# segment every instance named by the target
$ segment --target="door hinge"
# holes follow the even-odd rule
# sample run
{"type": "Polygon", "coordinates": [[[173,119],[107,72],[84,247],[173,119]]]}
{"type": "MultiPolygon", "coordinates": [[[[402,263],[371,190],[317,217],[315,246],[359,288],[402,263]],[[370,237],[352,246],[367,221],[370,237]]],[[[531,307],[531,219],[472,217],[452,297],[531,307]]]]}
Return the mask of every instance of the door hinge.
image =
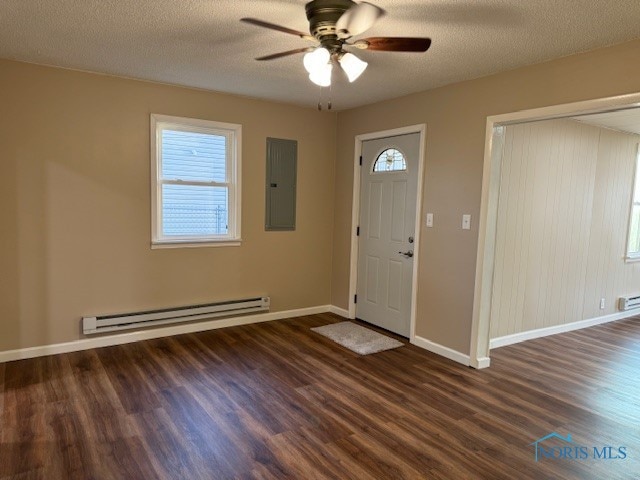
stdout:
{"type": "Polygon", "coordinates": [[[354,295],[354,303],[357,304],[357,295],[358,294],[354,295]]]}
{"type": "Polygon", "coordinates": [[[359,164],[361,167],[363,162],[363,158],[361,155],[359,158],[359,164]]]}
{"type": "Polygon", "coordinates": [[[359,236],[360,234],[360,228],[361,227],[357,226],[356,235],[359,236]]]}

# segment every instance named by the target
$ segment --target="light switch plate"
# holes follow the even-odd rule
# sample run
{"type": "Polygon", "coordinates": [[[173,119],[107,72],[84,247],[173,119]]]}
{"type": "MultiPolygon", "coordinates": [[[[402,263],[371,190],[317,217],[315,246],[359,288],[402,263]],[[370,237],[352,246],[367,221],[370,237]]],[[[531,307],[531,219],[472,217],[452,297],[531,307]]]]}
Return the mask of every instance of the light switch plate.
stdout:
{"type": "Polygon", "coordinates": [[[433,227],[433,213],[427,213],[426,216],[426,226],[429,227],[433,227]]]}
{"type": "Polygon", "coordinates": [[[466,230],[470,230],[471,226],[471,215],[469,214],[464,214],[462,218],[462,229],[466,230]]]}

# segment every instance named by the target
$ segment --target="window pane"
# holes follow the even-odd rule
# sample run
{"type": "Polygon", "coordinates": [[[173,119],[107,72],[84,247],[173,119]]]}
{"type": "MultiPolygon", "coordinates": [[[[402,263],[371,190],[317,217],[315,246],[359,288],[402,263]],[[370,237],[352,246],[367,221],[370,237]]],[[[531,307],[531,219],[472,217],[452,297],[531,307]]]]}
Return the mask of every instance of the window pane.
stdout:
{"type": "Polygon", "coordinates": [[[219,135],[168,130],[162,130],[162,179],[214,182],[225,182],[226,174],[226,136],[219,135]]]}
{"type": "Polygon", "coordinates": [[[402,153],[395,149],[387,149],[380,154],[376,160],[373,170],[375,172],[406,171],[407,168],[405,159],[402,153]]]}
{"type": "Polygon", "coordinates": [[[637,161],[636,170],[636,174],[634,188],[634,200],[633,198],[634,203],[640,203],[640,156],[639,156],[637,161]]]}
{"type": "Polygon", "coordinates": [[[632,209],[632,215],[630,227],[629,253],[640,253],[640,205],[634,205],[632,209]]]}
{"type": "Polygon", "coordinates": [[[228,231],[228,189],[224,187],[194,186],[185,185],[162,185],[163,217],[163,236],[199,236],[226,235],[228,231]]]}

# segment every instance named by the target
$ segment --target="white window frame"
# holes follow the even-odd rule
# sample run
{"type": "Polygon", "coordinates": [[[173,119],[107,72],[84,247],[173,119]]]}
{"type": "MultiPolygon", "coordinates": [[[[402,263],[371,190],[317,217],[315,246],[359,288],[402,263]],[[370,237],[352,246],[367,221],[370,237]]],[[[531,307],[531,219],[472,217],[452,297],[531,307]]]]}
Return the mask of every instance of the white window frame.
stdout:
{"type": "Polygon", "coordinates": [[[633,216],[633,206],[640,206],[640,202],[635,202],[636,193],[636,179],[639,174],[640,176],[640,144],[638,144],[636,154],[635,168],[634,169],[629,212],[629,217],[627,233],[626,254],[626,262],[640,262],[640,251],[634,252],[630,252],[631,242],[631,231],[633,216]]]}
{"type": "Polygon", "coordinates": [[[238,124],[155,114],[151,114],[150,124],[151,142],[151,214],[152,231],[151,248],[168,248],[214,246],[237,246],[241,244],[241,160],[242,126],[238,124]],[[196,236],[164,236],[162,225],[162,188],[163,184],[200,185],[223,186],[228,188],[228,233],[224,235],[196,236]],[[162,145],[161,136],[164,129],[217,135],[226,137],[226,178],[224,183],[212,182],[170,181],[161,179],[162,165],[162,145]]]}

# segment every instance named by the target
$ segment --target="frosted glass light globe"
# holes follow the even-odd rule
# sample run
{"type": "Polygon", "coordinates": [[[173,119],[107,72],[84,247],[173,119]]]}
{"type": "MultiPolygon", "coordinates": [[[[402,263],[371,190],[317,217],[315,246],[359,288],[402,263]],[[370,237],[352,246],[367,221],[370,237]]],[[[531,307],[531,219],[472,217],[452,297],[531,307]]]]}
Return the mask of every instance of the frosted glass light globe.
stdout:
{"type": "Polygon", "coordinates": [[[319,47],[313,51],[306,54],[303,59],[303,63],[306,70],[311,74],[327,65],[330,59],[330,53],[324,47],[319,47]]]}
{"type": "Polygon", "coordinates": [[[350,82],[354,82],[365,70],[367,68],[368,64],[351,53],[347,53],[340,58],[340,64],[345,72],[350,82]]]}

